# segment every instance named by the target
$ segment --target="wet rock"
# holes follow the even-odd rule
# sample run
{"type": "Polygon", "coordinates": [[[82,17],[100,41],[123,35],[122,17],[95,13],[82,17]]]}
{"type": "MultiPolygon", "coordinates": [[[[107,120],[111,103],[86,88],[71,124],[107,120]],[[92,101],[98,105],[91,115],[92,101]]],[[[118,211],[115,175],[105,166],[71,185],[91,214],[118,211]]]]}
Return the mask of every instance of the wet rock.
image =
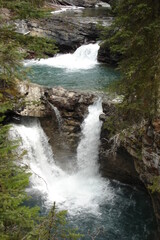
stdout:
{"type": "MultiPolygon", "coordinates": [[[[22,116],[27,116],[43,118],[46,117],[51,117],[53,122],[55,122],[57,130],[58,129],[58,121],[56,115],[54,108],[55,106],[59,112],[62,119],[62,123],[61,130],[64,134],[69,135],[73,137],[80,132],[80,127],[85,115],[86,115],[88,110],[88,106],[94,102],[95,96],[89,93],[84,93],[76,91],[69,91],[61,87],[53,88],[49,88],[41,86],[37,84],[29,83],[25,82],[21,82],[17,85],[19,86],[19,91],[23,99],[20,105],[16,107],[16,113],[22,116]]],[[[74,140],[70,138],[70,142],[74,140]]]]}
{"type": "Polygon", "coordinates": [[[142,188],[144,188],[144,186],[140,179],[138,174],[136,171],[134,164],[133,158],[123,146],[119,145],[117,140],[115,139],[110,139],[109,130],[104,126],[103,126],[101,134],[101,143],[99,157],[100,169],[102,176],[112,179],[118,180],[118,181],[132,185],[142,188]]]}
{"type": "Polygon", "coordinates": [[[104,122],[105,122],[107,117],[106,116],[105,114],[100,114],[99,119],[104,122]]]}
{"type": "Polygon", "coordinates": [[[100,48],[98,52],[98,57],[97,57],[99,62],[105,63],[112,66],[116,66],[118,62],[120,59],[120,55],[116,54],[111,52],[110,47],[106,42],[102,42],[100,45],[100,48]]]}
{"type": "Polygon", "coordinates": [[[103,1],[99,1],[96,5],[98,7],[110,8],[111,7],[109,3],[103,1]]]}

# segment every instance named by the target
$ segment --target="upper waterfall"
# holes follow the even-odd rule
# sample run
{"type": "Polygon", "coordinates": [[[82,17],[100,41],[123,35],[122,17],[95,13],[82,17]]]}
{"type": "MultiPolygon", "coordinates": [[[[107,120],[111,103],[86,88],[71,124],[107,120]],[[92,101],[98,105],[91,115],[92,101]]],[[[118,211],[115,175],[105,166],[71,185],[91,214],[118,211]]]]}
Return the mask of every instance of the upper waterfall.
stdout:
{"type": "Polygon", "coordinates": [[[98,63],[97,60],[98,51],[100,47],[98,43],[94,43],[96,44],[92,44],[84,45],[80,46],[72,55],[71,53],[65,54],[59,54],[54,57],[46,59],[34,60],[28,60],[24,62],[25,67],[26,66],[33,65],[46,65],[52,67],[58,68],[62,68],[70,70],[88,69],[92,68],[98,63]]]}

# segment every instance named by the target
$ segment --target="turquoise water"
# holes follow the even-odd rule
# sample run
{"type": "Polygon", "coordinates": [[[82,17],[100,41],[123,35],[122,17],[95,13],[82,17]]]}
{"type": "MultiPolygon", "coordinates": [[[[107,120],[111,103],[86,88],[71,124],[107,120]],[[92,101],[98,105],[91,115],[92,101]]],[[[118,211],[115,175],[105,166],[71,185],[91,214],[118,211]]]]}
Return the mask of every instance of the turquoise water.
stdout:
{"type": "Polygon", "coordinates": [[[29,78],[30,78],[32,82],[51,87],[59,86],[63,86],[64,88],[71,89],[92,90],[103,90],[107,87],[110,82],[114,81],[119,78],[119,73],[115,70],[104,65],[100,64],[93,67],[95,68],[90,69],[73,71],[59,68],[54,68],[49,66],[43,65],[33,65],[31,68],[31,73],[29,74],[29,78]]]}
{"type": "Polygon", "coordinates": [[[74,227],[78,227],[81,233],[85,235],[85,237],[81,239],[90,240],[91,238],[88,233],[89,229],[93,237],[99,229],[101,229],[99,235],[94,239],[101,240],[155,240],[156,225],[154,217],[150,199],[146,194],[135,189],[130,188],[126,186],[123,186],[118,183],[113,183],[113,187],[116,192],[114,200],[100,206],[100,214],[95,217],[95,215],[87,214],[87,217],[84,213],[70,218],[71,221],[74,227]]]}
{"type": "Polygon", "coordinates": [[[100,47],[98,43],[83,45],[77,49],[74,53],[60,54],[54,57],[46,59],[40,59],[40,61],[36,60],[27,61],[24,63],[26,67],[30,67],[31,71],[29,77],[32,82],[36,83],[50,87],[61,86],[68,89],[94,90],[98,90],[103,91],[108,85],[110,83],[117,80],[120,77],[118,72],[114,68],[108,67],[105,65],[97,62],[97,57],[98,51],[100,47]]]}
{"type": "MultiPolygon", "coordinates": [[[[109,182],[108,192],[104,200],[99,194],[99,202],[98,209],[93,209],[94,203],[98,200],[94,199],[90,202],[91,206],[85,206],[74,213],[69,208],[68,219],[71,226],[78,228],[80,233],[84,234],[83,240],[89,240],[93,239],[98,240],[155,240],[156,225],[151,200],[147,194],[138,190],[119,183],[104,179],[104,181],[109,182]],[[91,207],[93,211],[87,211],[91,207]],[[94,238],[93,238],[98,232],[100,233],[94,238]],[[111,198],[107,198],[110,194],[111,198]]],[[[30,64],[31,72],[29,75],[32,82],[51,87],[62,86],[68,89],[75,89],[86,90],[101,91],[105,90],[109,83],[117,80],[120,76],[118,72],[114,69],[98,63],[93,59],[93,55],[88,54],[88,49],[86,54],[86,49],[82,48],[80,52],[65,56],[63,55],[60,59],[57,57],[40,62],[32,63],[30,64]],[[78,58],[79,69],[75,63],[78,58]]],[[[37,192],[32,192],[33,198],[29,203],[29,205],[39,204],[41,207],[42,214],[45,214],[49,210],[45,208],[45,196],[40,194],[37,192]]],[[[79,193],[78,187],[84,187],[78,184],[76,190],[77,196],[79,193]]],[[[92,186],[91,191],[88,196],[89,199],[92,194],[92,186]]],[[[83,178],[79,180],[83,183],[83,178]]],[[[106,194],[105,188],[103,193],[106,194]]],[[[36,146],[40,146],[39,142],[36,146]]],[[[66,156],[66,152],[62,153],[66,156]]],[[[64,188],[65,184],[61,186],[64,188]]],[[[98,187],[96,193],[98,194],[98,187]]]]}
{"type": "MultiPolygon", "coordinates": [[[[95,210],[95,213],[90,213],[81,211],[75,215],[68,214],[68,218],[69,224],[71,228],[78,228],[79,233],[83,234],[82,240],[92,240],[91,236],[95,236],[98,231],[99,233],[95,239],[96,240],[157,240],[156,236],[156,232],[157,228],[152,206],[149,196],[145,193],[133,188],[113,182],[114,183],[110,183],[110,187],[112,187],[115,192],[115,195],[113,199],[104,203],[99,206],[99,211],[95,210]]],[[[48,210],[44,208],[44,197],[38,194],[33,194],[32,200],[30,200],[28,204],[33,206],[37,204],[41,206],[42,215],[45,215],[48,210]]]]}
{"type": "Polygon", "coordinates": [[[88,17],[92,18],[92,17],[96,18],[94,17],[99,17],[104,19],[104,18],[113,16],[112,12],[110,8],[99,7],[97,8],[80,8],[76,10],[70,10],[60,13],[61,16],[65,17],[69,16],[67,17],[88,17]]]}

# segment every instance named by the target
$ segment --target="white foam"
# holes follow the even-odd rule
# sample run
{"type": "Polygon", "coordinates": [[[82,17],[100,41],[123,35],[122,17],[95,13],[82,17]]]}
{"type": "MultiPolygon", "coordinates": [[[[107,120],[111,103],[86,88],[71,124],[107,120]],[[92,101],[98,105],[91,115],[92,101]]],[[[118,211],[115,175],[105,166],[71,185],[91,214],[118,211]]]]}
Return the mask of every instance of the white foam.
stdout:
{"type": "Polygon", "coordinates": [[[94,44],[83,45],[76,50],[73,54],[69,53],[70,54],[58,54],[57,56],[50,58],[46,59],[34,60],[28,60],[24,62],[25,67],[26,66],[39,65],[45,65],[56,68],[63,68],[69,70],[73,70],[90,69],[94,67],[97,63],[98,65],[97,56],[99,48],[100,47],[98,43],[96,43],[94,44]]]}
{"type": "Polygon", "coordinates": [[[98,172],[98,154],[99,138],[101,126],[99,119],[99,115],[102,110],[101,102],[100,101],[89,107],[89,113],[82,125],[82,137],[77,150],[77,163],[78,167],[76,172],[75,169],[75,161],[72,163],[74,164],[72,173],[67,173],[55,163],[53,154],[47,138],[43,130],[40,125],[38,120],[33,120],[27,123],[18,125],[14,124],[10,134],[11,134],[12,138],[21,138],[21,149],[26,149],[28,153],[24,157],[23,162],[28,165],[31,171],[32,175],[30,179],[31,184],[30,191],[38,190],[45,198],[45,204],[50,206],[55,200],[60,209],[68,209],[71,215],[83,212],[88,212],[96,215],[100,214],[99,207],[102,203],[113,200],[114,194],[109,185],[109,181],[102,178],[98,172]]]}
{"type": "Polygon", "coordinates": [[[76,10],[80,11],[85,8],[83,7],[69,6],[62,7],[62,5],[59,10],[52,11],[51,13],[53,14],[57,14],[62,13],[68,11],[78,11],[76,10]]]}

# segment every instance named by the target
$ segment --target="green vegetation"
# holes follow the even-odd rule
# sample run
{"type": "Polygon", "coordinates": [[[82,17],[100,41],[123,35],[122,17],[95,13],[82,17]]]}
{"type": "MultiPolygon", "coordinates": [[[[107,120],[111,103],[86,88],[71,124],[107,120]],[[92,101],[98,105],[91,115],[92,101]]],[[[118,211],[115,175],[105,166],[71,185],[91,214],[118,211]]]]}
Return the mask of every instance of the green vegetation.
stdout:
{"type": "MultiPolygon", "coordinates": [[[[79,239],[81,235],[77,233],[77,230],[73,229],[68,226],[67,221],[66,211],[57,211],[54,205],[49,214],[45,217],[39,217],[39,207],[28,207],[23,203],[29,199],[25,191],[25,190],[29,183],[29,175],[31,174],[26,173],[27,167],[22,165],[21,159],[25,152],[22,152],[20,156],[16,150],[18,145],[18,141],[13,141],[8,138],[8,132],[11,126],[0,124],[0,224],[1,240],[20,240],[24,239],[29,240],[38,240],[67,239],[74,240],[79,239]]],[[[3,121],[4,117],[1,117],[0,121],[3,121]]],[[[9,109],[4,107],[3,111],[9,109]]]]}
{"type": "MultiPolygon", "coordinates": [[[[28,174],[25,173],[25,169],[23,167],[17,166],[18,162],[17,161],[17,157],[15,152],[16,144],[8,139],[8,134],[9,126],[2,126],[1,124],[0,129],[0,224],[1,240],[10,239],[16,240],[21,239],[29,233],[34,227],[36,223],[36,220],[38,216],[38,208],[30,208],[23,205],[23,203],[27,198],[25,191],[25,189],[28,185],[28,174]]],[[[20,157],[18,155],[18,160],[20,157]]]]}
{"type": "Polygon", "coordinates": [[[46,17],[50,16],[50,13],[51,9],[45,8],[44,5],[45,1],[43,0],[0,0],[0,8],[6,8],[10,10],[13,19],[17,18],[21,19],[38,18],[46,17]]]}
{"type": "MultiPolygon", "coordinates": [[[[110,136],[112,136],[119,132],[120,139],[123,141],[123,133],[125,133],[124,139],[129,138],[131,142],[136,136],[136,158],[140,160],[142,159],[143,151],[143,147],[137,144],[142,142],[141,137],[145,136],[146,132],[142,119],[150,125],[152,125],[153,120],[159,117],[160,103],[160,0],[119,0],[114,10],[115,14],[115,19],[111,27],[107,29],[102,28],[102,34],[104,41],[105,39],[104,46],[112,52],[113,56],[119,56],[118,68],[120,71],[122,76],[120,80],[110,87],[111,90],[123,97],[122,101],[116,104],[114,116],[109,117],[104,125],[110,136]],[[129,132],[132,126],[136,126],[133,132],[133,137],[129,132]]],[[[160,176],[155,176],[151,179],[151,183],[148,188],[153,193],[160,193],[160,176]]]]}
{"type": "Polygon", "coordinates": [[[123,95],[123,101],[119,105],[121,112],[123,112],[124,119],[131,123],[136,122],[143,118],[147,118],[151,119],[157,115],[160,86],[160,4],[159,0],[144,0],[140,1],[136,0],[119,0],[115,9],[116,17],[113,24],[109,30],[103,30],[103,36],[106,41],[107,46],[109,46],[114,54],[118,54],[122,57],[119,63],[119,69],[122,74],[122,78],[116,85],[114,89],[118,94],[123,95]]]}
{"type": "MultiPolygon", "coordinates": [[[[39,58],[46,57],[46,55],[54,55],[58,50],[53,39],[51,39],[40,37],[27,35],[23,35],[15,32],[13,27],[3,26],[0,30],[1,35],[0,36],[0,42],[4,43],[9,42],[11,43],[11,48],[16,49],[21,53],[19,53],[19,57],[24,58],[29,57],[33,55],[35,59],[36,58],[39,58]]],[[[19,64],[15,64],[16,66],[19,64]]],[[[14,60],[14,55],[13,58],[14,60]]]]}
{"type": "Polygon", "coordinates": [[[148,186],[148,188],[152,193],[156,193],[156,192],[160,193],[160,176],[155,176],[157,177],[153,177],[152,180],[152,185],[148,186]]]}
{"type": "MultiPolygon", "coordinates": [[[[58,211],[54,205],[49,214],[45,217],[39,216],[39,207],[29,207],[24,203],[29,199],[25,191],[25,190],[29,183],[29,175],[27,167],[23,165],[21,161],[22,157],[25,153],[25,151],[19,154],[17,150],[18,144],[18,140],[12,141],[9,137],[10,126],[5,124],[5,116],[9,110],[13,110],[15,105],[21,97],[18,92],[17,87],[17,79],[19,80],[25,78],[21,63],[23,59],[31,54],[35,57],[41,57],[45,54],[54,54],[57,50],[54,41],[42,38],[21,35],[15,32],[12,26],[7,26],[2,24],[0,30],[0,236],[1,240],[37,240],[66,239],[75,240],[81,238],[77,231],[68,227],[67,220],[66,211],[58,211]]],[[[0,7],[7,7],[12,10],[14,17],[24,16],[28,17],[28,12],[36,8],[44,2],[40,1],[0,1],[0,7]]],[[[1,19],[1,23],[3,23],[3,19],[1,19]]]]}
{"type": "Polygon", "coordinates": [[[54,204],[48,215],[49,216],[44,217],[43,221],[41,223],[33,234],[34,237],[38,235],[39,238],[36,240],[46,240],[65,239],[69,239],[74,240],[78,239],[83,236],[81,234],[77,234],[77,230],[75,229],[70,229],[70,228],[67,223],[66,217],[67,215],[67,211],[57,211],[55,204],[54,202],[54,204]]]}

